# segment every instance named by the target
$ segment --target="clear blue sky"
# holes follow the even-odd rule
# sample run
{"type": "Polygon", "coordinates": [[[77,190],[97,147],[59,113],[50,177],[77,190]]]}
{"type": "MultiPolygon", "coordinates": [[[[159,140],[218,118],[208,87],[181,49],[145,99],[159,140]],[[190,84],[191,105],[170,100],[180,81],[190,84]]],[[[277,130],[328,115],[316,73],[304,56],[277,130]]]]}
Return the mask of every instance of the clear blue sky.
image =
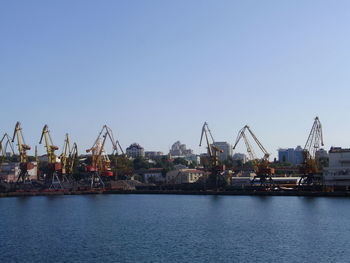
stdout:
{"type": "Polygon", "coordinates": [[[32,147],[38,143],[43,125],[48,123],[55,144],[61,147],[66,131],[78,144],[81,152],[91,146],[103,124],[109,124],[125,149],[131,142],[138,142],[148,150],[161,150],[166,152],[174,141],[179,140],[198,152],[206,150],[198,147],[202,122],[208,121],[216,140],[234,142],[238,130],[248,123],[269,151],[275,156],[277,148],[304,145],[314,118],[318,114],[323,125],[326,148],[333,146],[349,147],[350,55],[350,1],[276,1],[189,0],[109,1],[68,0],[54,1],[10,1],[0,2],[0,86],[1,92],[0,133],[12,131],[17,120],[21,121],[27,142],[32,147]]]}

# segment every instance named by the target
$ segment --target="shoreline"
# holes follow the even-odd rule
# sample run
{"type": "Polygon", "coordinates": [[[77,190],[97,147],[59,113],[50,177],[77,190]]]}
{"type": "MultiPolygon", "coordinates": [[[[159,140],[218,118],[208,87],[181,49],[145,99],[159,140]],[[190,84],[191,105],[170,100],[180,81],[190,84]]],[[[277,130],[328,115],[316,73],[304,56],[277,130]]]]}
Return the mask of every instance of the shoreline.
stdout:
{"type": "Polygon", "coordinates": [[[350,197],[350,191],[323,192],[317,191],[265,191],[249,190],[241,191],[243,190],[235,191],[192,191],[170,190],[100,190],[96,190],[74,191],[64,191],[60,190],[52,191],[40,191],[16,192],[0,193],[0,198],[13,197],[20,197],[43,196],[51,196],[74,195],[86,195],[109,194],[136,194],[159,195],[209,195],[232,196],[294,196],[317,197],[350,197]]]}

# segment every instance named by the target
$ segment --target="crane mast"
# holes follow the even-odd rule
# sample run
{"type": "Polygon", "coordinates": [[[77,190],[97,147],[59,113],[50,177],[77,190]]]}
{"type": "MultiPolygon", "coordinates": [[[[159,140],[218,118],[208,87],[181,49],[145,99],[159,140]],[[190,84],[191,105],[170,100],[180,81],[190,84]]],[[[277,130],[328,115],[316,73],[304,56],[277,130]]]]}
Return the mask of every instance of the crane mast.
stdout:
{"type": "Polygon", "coordinates": [[[247,137],[246,132],[247,130],[251,136],[260,149],[263,153],[264,154],[263,159],[268,160],[270,155],[262,144],[258,139],[257,136],[256,136],[248,125],[245,125],[239,132],[237,138],[233,147],[233,149],[235,149],[240,140],[243,138],[244,141],[249,155],[251,160],[256,159],[256,156],[250,143],[247,137]]]}
{"type": "Polygon", "coordinates": [[[11,139],[7,133],[5,133],[0,141],[0,170],[1,172],[2,164],[7,156],[7,151],[8,147],[10,148],[12,156],[13,154],[14,156],[14,149],[13,144],[11,140],[11,139]]]}
{"type": "Polygon", "coordinates": [[[18,150],[20,158],[20,163],[26,163],[28,162],[27,151],[31,149],[31,147],[25,143],[22,130],[20,123],[21,122],[17,122],[15,128],[13,135],[12,142],[14,142],[17,137],[17,142],[18,150]]]}
{"type": "MultiPolygon", "coordinates": [[[[63,186],[59,177],[58,174],[62,167],[60,162],[57,162],[57,157],[55,153],[56,150],[58,150],[58,147],[54,145],[53,144],[48,126],[49,125],[45,125],[43,128],[39,143],[40,144],[42,144],[43,140],[45,141],[45,146],[48,158],[47,174],[45,179],[46,183],[50,183],[50,189],[55,189],[59,188],[63,189],[63,186]]],[[[63,176],[62,180],[66,179],[63,176]]]]}
{"type": "Polygon", "coordinates": [[[269,157],[270,155],[266,149],[262,144],[255,134],[248,125],[245,125],[239,132],[236,139],[233,149],[236,149],[236,147],[243,138],[249,158],[253,165],[253,168],[256,174],[252,182],[254,184],[255,179],[259,179],[261,185],[266,183],[268,178],[270,184],[272,181],[272,177],[270,176],[274,174],[274,169],[269,167],[269,157]],[[251,136],[258,147],[264,155],[262,159],[258,159],[248,138],[247,133],[251,136]]]}
{"type": "Polygon", "coordinates": [[[303,162],[300,168],[300,172],[302,175],[298,185],[315,185],[320,183],[320,178],[316,178],[316,174],[320,173],[319,168],[319,164],[315,157],[316,157],[316,153],[324,144],[323,138],[322,125],[318,117],[315,117],[312,127],[304,147],[303,152],[303,162]]]}
{"type": "Polygon", "coordinates": [[[67,164],[69,156],[70,150],[70,141],[68,133],[66,133],[63,147],[62,148],[62,152],[60,156],[59,157],[61,162],[62,170],[61,169],[62,174],[66,174],[67,172],[67,164]]]}
{"type": "Polygon", "coordinates": [[[48,127],[48,125],[45,125],[42,131],[41,137],[39,143],[40,144],[42,144],[43,138],[45,141],[45,147],[47,152],[49,165],[50,164],[56,164],[57,162],[55,151],[59,149],[58,148],[57,146],[53,145],[52,141],[48,127]]]}
{"type": "Polygon", "coordinates": [[[219,156],[223,151],[218,147],[215,145],[215,141],[212,134],[208,124],[209,123],[205,122],[204,123],[202,127],[201,136],[199,145],[200,147],[202,146],[203,138],[205,138],[205,140],[207,148],[211,166],[211,173],[207,181],[207,183],[211,187],[215,187],[217,190],[219,187],[223,187],[226,186],[227,182],[223,175],[223,173],[224,167],[220,165],[219,156]]]}
{"type": "Polygon", "coordinates": [[[307,156],[306,157],[308,158],[315,159],[315,155],[318,150],[319,150],[321,146],[324,146],[323,138],[322,127],[321,123],[318,117],[316,117],[310,132],[308,138],[304,147],[304,152],[305,152],[307,156]]]}
{"type": "Polygon", "coordinates": [[[73,171],[76,164],[76,162],[78,158],[78,148],[76,143],[74,142],[71,150],[70,150],[66,165],[66,171],[67,173],[72,175],[74,171],[73,171]]]}
{"type": "Polygon", "coordinates": [[[94,186],[101,187],[99,186],[105,187],[101,176],[104,176],[110,178],[113,176],[113,172],[111,170],[111,163],[109,158],[106,152],[105,147],[108,138],[112,145],[113,154],[118,154],[119,149],[123,154],[123,151],[120,145],[119,141],[115,140],[113,134],[112,130],[106,125],[104,125],[101,130],[99,134],[92,147],[86,150],[87,153],[91,152],[92,156],[92,160],[91,165],[87,166],[87,171],[92,173],[91,182],[91,187],[96,187],[94,186]]]}
{"type": "Polygon", "coordinates": [[[30,181],[28,171],[34,168],[34,165],[28,161],[27,151],[31,149],[31,147],[25,143],[25,142],[20,122],[17,122],[15,126],[14,132],[13,134],[12,141],[13,143],[17,137],[17,145],[20,159],[19,170],[19,171],[16,183],[30,183],[30,181]]]}
{"type": "Polygon", "coordinates": [[[6,156],[8,147],[10,148],[11,152],[12,155],[16,154],[15,153],[13,144],[11,140],[11,139],[7,133],[5,133],[0,141],[0,153],[3,158],[6,156]]]}
{"type": "Polygon", "coordinates": [[[201,147],[202,146],[203,138],[204,136],[207,147],[208,152],[211,162],[212,167],[220,165],[219,164],[219,155],[222,150],[221,150],[215,145],[215,141],[210,130],[208,125],[206,121],[203,125],[201,135],[199,146],[201,147]]]}
{"type": "Polygon", "coordinates": [[[63,178],[66,177],[68,181],[68,179],[66,175],[70,176],[70,178],[72,178],[73,170],[75,163],[75,162],[78,157],[78,151],[77,144],[73,143],[72,149],[70,145],[71,145],[68,133],[65,136],[64,145],[63,143],[62,152],[60,156],[59,156],[61,164],[62,167],[61,172],[63,178]]]}

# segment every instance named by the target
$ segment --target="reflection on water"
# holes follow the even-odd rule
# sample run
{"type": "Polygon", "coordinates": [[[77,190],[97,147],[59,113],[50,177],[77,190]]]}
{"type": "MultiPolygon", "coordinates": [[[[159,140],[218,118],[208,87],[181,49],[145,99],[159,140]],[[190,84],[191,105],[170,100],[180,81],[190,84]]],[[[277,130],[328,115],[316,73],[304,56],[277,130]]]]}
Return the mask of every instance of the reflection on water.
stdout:
{"type": "Polygon", "coordinates": [[[201,196],[179,195],[91,195],[87,196],[66,196],[11,198],[0,198],[0,253],[7,262],[129,262],[347,262],[350,254],[347,249],[350,232],[348,221],[350,217],[350,199],[342,198],[245,196],[201,196]]]}

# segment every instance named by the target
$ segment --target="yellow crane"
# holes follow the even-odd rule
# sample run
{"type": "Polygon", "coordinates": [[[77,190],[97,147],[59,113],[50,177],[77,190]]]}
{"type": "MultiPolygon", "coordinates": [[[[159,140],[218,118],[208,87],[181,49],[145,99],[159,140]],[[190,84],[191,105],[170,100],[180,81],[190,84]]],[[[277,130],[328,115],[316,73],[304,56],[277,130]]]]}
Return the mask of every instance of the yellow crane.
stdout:
{"type": "Polygon", "coordinates": [[[62,168],[61,171],[62,174],[72,175],[75,162],[78,157],[78,148],[76,143],[73,143],[73,145],[71,149],[70,142],[68,132],[65,136],[64,144],[62,148],[62,152],[60,156],[59,156],[61,163],[62,168]]]}
{"type": "Polygon", "coordinates": [[[216,187],[217,190],[219,187],[223,187],[227,184],[226,180],[223,175],[224,170],[224,166],[220,165],[219,155],[224,151],[220,149],[220,148],[216,146],[215,141],[212,134],[207,122],[205,122],[202,127],[202,129],[200,141],[199,145],[200,147],[202,146],[203,138],[205,138],[205,140],[210,161],[211,167],[211,173],[209,177],[207,182],[210,188],[211,187],[216,187]]]}
{"type": "Polygon", "coordinates": [[[17,137],[17,144],[20,160],[19,169],[19,173],[17,179],[17,183],[21,183],[19,182],[25,183],[30,182],[29,177],[28,171],[34,168],[34,164],[28,161],[27,151],[31,149],[31,147],[25,143],[21,126],[20,122],[17,122],[14,131],[12,139],[13,143],[17,137]]]}
{"type": "Polygon", "coordinates": [[[320,177],[316,175],[320,174],[319,164],[316,158],[316,152],[321,149],[324,145],[322,127],[322,125],[318,117],[316,117],[303,150],[303,162],[300,167],[300,172],[302,175],[298,185],[316,185],[320,184],[320,177]]]}
{"type": "Polygon", "coordinates": [[[5,133],[0,141],[0,170],[1,172],[2,164],[7,157],[8,152],[7,152],[9,147],[10,149],[10,154],[13,155],[15,154],[14,151],[13,143],[12,143],[11,139],[7,133],[5,133]]]}
{"type": "Polygon", "coordinates": [[[57,157],[55,153],[56,150],[58,150],[58,147],[54,145],[53,144],[48,126],[49,125],[44,125],[39,143],[41,145],[44,138],[45,142],[45,146],[47,154],[48,160],[47,175],[46,173],[45,181],[50,184],[50,189],[52,188],[56,189],[59,188],[63,188],[61,181],[58,175],[62,167],[60,162],[57,161],[57,157]]]}
{"type": "Polygon", "coordinates": [[[86,150],[87,154],[91,152],[92,156],[92,160],[91,164],[86,167],[87,171],[91,173],[91,187],[104,187],[104,183],[101,177],[110,178],[114,176],[111,170],[111,163],[107,153],[106,152],[105,147],[107,139],[109,139],[112,145],[112,150],[113,150],[112,154],[116,153],[117,155],[119,150],[123,153],[123,151],[118,141],[115,140],[113,134],[112,130],[106,125],[104,125],[92,147],[86,150]]]}
{"type": "Polygon", "coordinates": [[[59,157],[61,164],[61,172],[62,174],[66,174],[67,172],[67,164],[69,156],[70,148],[70,141],[68,133],[66,133],[64,142],[61,155],[59,157]]]}
{"type": "Polygon", "coordinates": [[[253,180],[252,183],[257,179],[259,179],[260,184],[273,183],[271,175],[275,174],[275,170],[269,166],[269,157],[270,155],[254,133],[248,125],[245,125],[239,132],[235,143],[233,147],[234,150],[242,138],[244,141],[249,158],[253,165],[253,168],[256,175],[253,180]],[[258,159],[248,138],[247,132],[248,132],[264,155],[261,159],[258,159]]]}
{"type": "Polygon", "coordinates": [[[70,150],[66,165],[66,172],[71,175],[73,174],[74,170],[74,168],[78,159],[78,147],[76,143],[74,142],[71,150],[70,150]]]}
{"type": "Polygon", "coordinates": [[[14,155],[14,147],[12,142],[11,139],[7,133],[5,133],[0,141],[0,153],[1,155],[0,160],[2,160],[6,157],[8,148],[10,148],[11,154],[14,155]]]}

